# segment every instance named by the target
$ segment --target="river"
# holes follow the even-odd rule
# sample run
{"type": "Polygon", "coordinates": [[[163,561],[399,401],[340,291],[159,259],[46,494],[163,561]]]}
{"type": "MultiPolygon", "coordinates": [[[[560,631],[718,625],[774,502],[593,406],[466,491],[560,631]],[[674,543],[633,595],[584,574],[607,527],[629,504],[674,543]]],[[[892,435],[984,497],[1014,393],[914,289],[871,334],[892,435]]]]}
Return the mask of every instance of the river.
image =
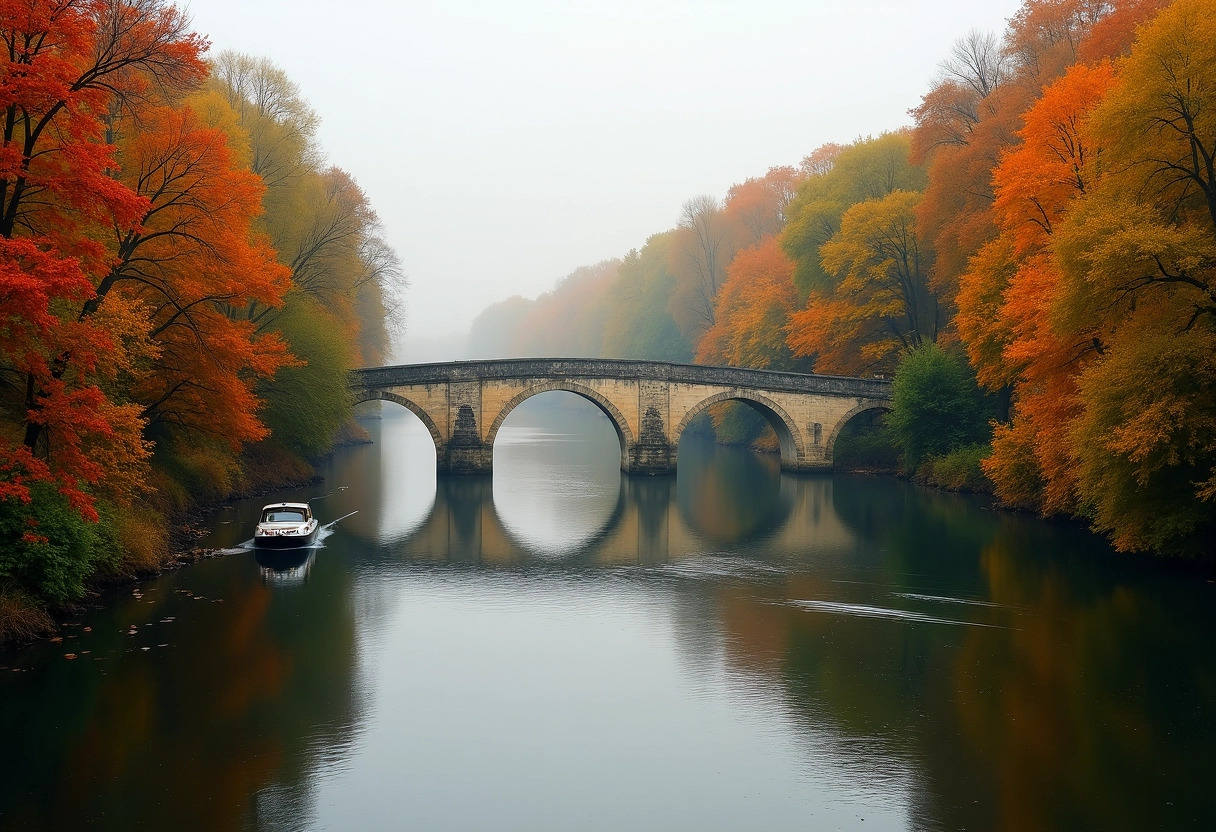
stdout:
{"type": "Polygon", "coordinates": [[[493,478],[436,478],[430,436],[414,417],[393,407],[367,423],[375,444],[339,450],[323,469],[325,484],[273,499],[311,498],[322,523],[346,515],[308,556],[270,564],[245,548],[262,500],[238,502],[213,517],[204,545],[232,551],[125,590],[66,629],[64,640],[0,654],[0,825],[1,829],[502,830],[1186,830],[1216,829],[1212,768],[1216,746],[1216,585],[1207,577],[1116,554],[1084,529],[993,509],[982,499],[929,491],[887,477],[782,475],[776,458],[684,439],[676,478],[621,477],[617,440],[606,420],[567,394],[545,394],[515,411],[498,434],[493,478]]]}

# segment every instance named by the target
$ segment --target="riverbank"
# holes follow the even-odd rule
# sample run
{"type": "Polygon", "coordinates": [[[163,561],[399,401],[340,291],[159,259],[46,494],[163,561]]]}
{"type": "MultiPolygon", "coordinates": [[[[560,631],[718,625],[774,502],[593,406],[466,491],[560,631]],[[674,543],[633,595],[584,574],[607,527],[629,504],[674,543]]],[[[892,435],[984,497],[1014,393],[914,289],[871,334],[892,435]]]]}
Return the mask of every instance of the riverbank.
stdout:
{"type": "Polygon", "coordinates": [[[83,596],[71,603],[51,608],[41,606],[19,591],[10,589],[0,590],[0,647],[18,646],[53,636],[68,622],[92,608],[104,605],[106,597],[120,590],[190,564],[217,556],[214,550],[201,549],[195,543],[207,533],[206,519],[233,502],[324,482],[318,471],[319,466],[340,448],[372,443],[368,432],[353,421],[341,430],[327,454],[307,461],[277,446],[261,445],[249,447],[242,456],[243,481],[240,488],[222,495],[194,496],[187,502],[167,509],[164,495],[150,495],[151,501],[134,512],[145,526],[159,526],[160,534],[148,533],[144,552],[124,551],[122,561],[112,570],[96,573],[88,578],[83,596]]]}

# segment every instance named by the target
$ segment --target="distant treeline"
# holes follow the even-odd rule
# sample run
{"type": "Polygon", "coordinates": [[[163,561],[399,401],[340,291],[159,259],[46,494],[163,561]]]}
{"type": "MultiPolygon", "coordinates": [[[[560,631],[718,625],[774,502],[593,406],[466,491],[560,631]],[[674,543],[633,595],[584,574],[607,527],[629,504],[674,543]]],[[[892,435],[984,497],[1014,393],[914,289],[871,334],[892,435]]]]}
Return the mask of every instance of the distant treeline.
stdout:
{"type": "Polygon", "coordinates": [[[378,361],[388,344],[386,324],[401,296],[402,271],[364,194],[349,174],[325,163],[315,137],[318,118],[283,71],[262,59],[227,52],[205,61],[206,44],[179,9],[164,0],[84,0],[7,4],[0,13],[7,60],[3,69],[4,141],[0,159],[0,634],[46,622],[40,611],[78,599],[90,577],[119,576],[157,567],[168,554],[167,518],[192,505],[267,482],[309,475],[304,460],[329,448],[351,417],[344,376],[349,368],[378,361]]]}
{"type": "MultiPolygon", "coordinates": [[[[931,481],[992,489],[1008,505],[1086,518],[1121,550],[1150,550],[1169,555],[1210,555],[1216,546],[1216,8],[1216,0],[1025,0],[1001,36],[974,31],[958,39],[905,128],[814,151],[797,167],[779,167],[731,188],[723,200],[703,194],[686,202],[677,225],[622,258],[579,270],[535,301],[513,298],[488,308],[473,326],[474,354],[632,357],[896,378],[896,410],[885,431],[861,444],[879,457],[884,443],[908,471],[931,481]]],[[[755,424],[731,427],[722,411],[714,418],[732,434],[755,432],[755,424]]]]}

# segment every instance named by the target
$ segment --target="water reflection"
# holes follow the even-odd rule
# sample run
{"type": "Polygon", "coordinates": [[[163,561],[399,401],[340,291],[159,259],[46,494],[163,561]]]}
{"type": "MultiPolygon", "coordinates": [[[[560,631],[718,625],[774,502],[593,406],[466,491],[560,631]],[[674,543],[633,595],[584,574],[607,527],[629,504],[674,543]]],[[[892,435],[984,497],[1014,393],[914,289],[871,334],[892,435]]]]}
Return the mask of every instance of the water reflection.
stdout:
{"type": "Polygon", "coordinates": [[[242,553],[169,575],[87,617],[61,644],[36,648],[22,661],[28,672],[5,674],[0,723],[8,748],[0,764],[0,827],[7,829],[231,829],[249,826],[258,813],[258,795],[268,791],[294,790],[296,818],[308,815],[311,790],[301,787],[315,771],[355,740],[360,707],[354,615],[347,602],[350,574],[318,564],[306,591],[281,592],[262,585],[253,553],[242,553]]]}
{"type": "Polygon", "coordinates": [[[265,585],[291,586],[307,583],[316,555],[317,547],[311,546],[295,549],[274,550],[254,549],[255,559],[259,566],[262,580],[265,585]]]}
{"type": "MultiPolygon", "coordinates": [[[[564,442],[578,427],[544,422],[503,426],[495,477],[436,479],[428,434],[389,412],[369,425],[377,443],[335,455],[322,488],[272,496],[291,500],[310,496],[323,523],[358,509],[302,564],[273,563],[250,551],[167,575],[84,619],[64,642],[0,657],[0,730],[12,752],[0,757],[0,828],[415,828],[438,829],[798,828],[887,829],[1209,829],[1216,825],[1204,764],[1216,742],[1216,656],[1209,621],[1216,585],[1141,561],[1118,558],[1083,530],[987,510],[984,503],[877,478],[785,476],[772,458],[685,442],[677,478],[622,478],[614,435],[564,442]]],[[[236,504],[218,517],[208,545],[228,546],[247,538],[262,500],[236,504]]]]}

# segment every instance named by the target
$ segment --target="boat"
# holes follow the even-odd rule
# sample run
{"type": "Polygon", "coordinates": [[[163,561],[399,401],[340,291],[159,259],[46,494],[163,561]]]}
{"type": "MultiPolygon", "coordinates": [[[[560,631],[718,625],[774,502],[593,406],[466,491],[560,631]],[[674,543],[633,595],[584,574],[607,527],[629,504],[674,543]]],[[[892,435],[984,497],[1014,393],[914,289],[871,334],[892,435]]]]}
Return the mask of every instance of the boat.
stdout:
{"type": "Polygon", "coordinates": [[[260,549],[285,549],[311,546],[315,542],[319,525],[307,503],[276,503],[264,506],[254,537],[254,547],[260,549]]]}

